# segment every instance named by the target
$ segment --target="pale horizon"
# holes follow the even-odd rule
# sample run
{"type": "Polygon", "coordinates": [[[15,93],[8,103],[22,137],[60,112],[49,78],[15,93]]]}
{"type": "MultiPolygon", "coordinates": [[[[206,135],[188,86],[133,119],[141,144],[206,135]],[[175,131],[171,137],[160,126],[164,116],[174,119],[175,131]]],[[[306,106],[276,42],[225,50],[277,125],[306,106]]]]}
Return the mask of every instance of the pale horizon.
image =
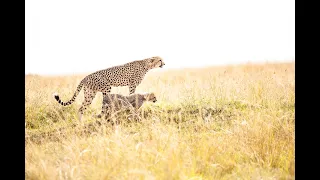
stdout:
{"type": "Polygon", "coordinates": [[[87,73],[137,60],[155,56],[161,56],[166,64],[163,69],[200,67],[209,66],[235,64],[273,62],[294,62],[295,58],[295,2],[287,0],[277,1],[273,0],[263,1],[246,0],[240,1],[232,0],[220,1],[206,0],[192,1],[155,1],[147,0],[126,1],[122,0],[116,1],[62,1],[26,0],[25,37],[25,74],[51,75],[87,73]]]}

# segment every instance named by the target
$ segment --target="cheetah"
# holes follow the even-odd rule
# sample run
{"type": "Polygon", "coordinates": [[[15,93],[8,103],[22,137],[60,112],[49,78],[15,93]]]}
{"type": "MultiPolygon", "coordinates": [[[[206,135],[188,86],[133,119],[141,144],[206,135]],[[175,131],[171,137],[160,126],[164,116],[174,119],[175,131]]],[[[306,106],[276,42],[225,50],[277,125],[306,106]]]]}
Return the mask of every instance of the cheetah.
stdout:
{"type": "Polygon", "coordinates": [[[128,96],[124,96],[119,94],[109,94],[103,98],[103,112],[105,112],[105,114],[100,114],[95,116],[95,117],[100,118],[104,115],[110,115],[114,113],[115,112],[123,110],[129,110],[134,113],[136,113],[141,107],[147,101],[155,103],[157,99],[154,93],[142,93],[140,94],[133,94],[128,96]]]}
{"type": "MultiPolygon", "coordinates": [[[[92,102],[95,97],[97,92],[102,92],[104,100],[111,91],[111,87],[129,86],[129,96],[135,92],[136,88],[142,81],[146,73],[150,70],[158,67],[162,68],[165,64],[162,58],[158,56],[153,57],[141,60],[137,60],[120,65],[97,71],[84,77],[78,85],[76,90],[72,98],[67,102],[62,101],[57,93],[54,93],[54,97],[58,103],[64,106],[72,104],[83,87],[84,91],[84,100],[81,106],[78,111],[78,119],[81,121],[83,113],[92,102]]],[[[103,107],[101,113],[105,114],[103,107]]]]}

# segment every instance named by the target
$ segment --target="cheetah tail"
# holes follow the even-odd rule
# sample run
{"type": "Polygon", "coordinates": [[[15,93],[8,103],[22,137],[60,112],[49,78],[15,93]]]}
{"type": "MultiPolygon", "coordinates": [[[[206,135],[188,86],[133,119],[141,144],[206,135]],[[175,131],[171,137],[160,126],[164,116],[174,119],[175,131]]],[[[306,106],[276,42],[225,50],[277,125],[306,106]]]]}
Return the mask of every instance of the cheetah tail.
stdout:
{"type": "Polygon", "coordinates": [[[57,102],[58,100],[58,103],[64,106],[66,106],[72,104],[75,100],[77,96],[81,90],[83,86],[83,82],[81,81],[79,85],[77,87],[76,91],[74,93],[73,97],[67,102],[65,102],[61,101],[60,97],[59,97],[58,93],[54,93],[53,95],[56,100],[57,102]]]}

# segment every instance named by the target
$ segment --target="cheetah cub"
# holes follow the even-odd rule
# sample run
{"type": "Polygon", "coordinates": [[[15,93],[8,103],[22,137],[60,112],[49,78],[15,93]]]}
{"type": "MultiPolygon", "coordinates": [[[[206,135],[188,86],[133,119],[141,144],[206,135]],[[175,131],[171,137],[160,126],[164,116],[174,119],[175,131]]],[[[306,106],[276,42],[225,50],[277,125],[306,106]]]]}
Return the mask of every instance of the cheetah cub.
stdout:
{"type": "Polygon", "coordinates": [[[158,100],[157,99],[154,93],[145,93],[143,94],[133,94],[128,96],[124,96],[119,94],[109,94],[103,98],[103,103],[102,107],[104,108],[103,112],[107,112],[104,114],[100,114],[95,116],[95,117],[100,118],[107,115],[108,116],[117,112],[125,110],[129,110],[134,114],[138,113],[137,112],[144,103],[148,101],[154,103],[158,100]]]}
{"type": "MultiPolygon", "coordinates": [[[[62,105],[64,106],[72,104],[83,87],[84,91],[84,100],[81,106],[78,111],[78,118],[81,122],[82,115],[87,108],[92,102],[95,97],[97,92],[102,92],[104,99],[111,91],[111,87],[129,86],[129,95],[133,94],[136,88],[141,82],[148,71],[152,69],[160,67],[161,69],[165,64],[162,58],[158,56],[153,57],[134,61],[121,65],[112,67],[98,71],[88,75],[82,79],[77,88],[72,98],[67,102],[62,102],[58,94],[56,92],[53,97],[62,105]]],[[[104,114],[103,109],[101,114],[104,114]]]]}

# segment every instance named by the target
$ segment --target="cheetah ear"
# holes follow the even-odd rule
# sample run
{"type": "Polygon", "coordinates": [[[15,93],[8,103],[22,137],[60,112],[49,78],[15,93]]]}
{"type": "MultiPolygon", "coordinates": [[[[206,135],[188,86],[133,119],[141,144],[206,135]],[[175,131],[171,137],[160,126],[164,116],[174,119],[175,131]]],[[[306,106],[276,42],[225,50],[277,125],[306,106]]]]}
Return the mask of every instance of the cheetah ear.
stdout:
{"type": "Polygon", "coordinates": [[[155,58],[151,58],[150,61],[151,64],[153,64],[157,61],[156,60],[155,58]]]}
{"type": "Polygon", "coordinates": [[[150,95],[148,93],[144,93],[143,95],[143,99],[146,100],[148,99],[148,95],[150,95]]]}

